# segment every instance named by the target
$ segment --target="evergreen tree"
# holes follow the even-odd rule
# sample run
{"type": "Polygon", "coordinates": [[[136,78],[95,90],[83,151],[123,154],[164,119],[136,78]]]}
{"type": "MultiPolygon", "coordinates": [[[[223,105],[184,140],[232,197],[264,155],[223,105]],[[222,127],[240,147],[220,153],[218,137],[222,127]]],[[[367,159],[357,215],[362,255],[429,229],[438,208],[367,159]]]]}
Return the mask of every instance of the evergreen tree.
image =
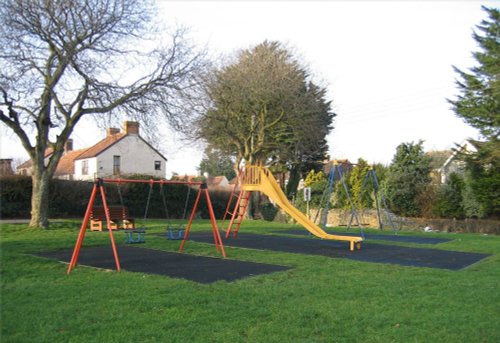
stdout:
{"type": "Polygon", "coordinates": [[[474,190],[472,186],[471,178],[470,172],[467,171],[464,184],[462,192],[462,205],[464,212],[465,216],[469,218],[480,218],[484,217],[486,212],[483,205],[481,203],[477,198],[474,190]]]}
{"type": "Polygon", "coordinates": [[[477,153],[463,156],[466,162],[466,190],[464,193],[464,201],[467,205],[466,210],[467,216],[478,217],[500,217],[500,150],[492,151],[493,144],[475,142],[477,153]]]}
{"type": "Polygon", "coordinates": [[[466,212],[475,216],[500,216],[500,153],[500,144],[499,140],[500,128],[500,10],[493,8],[482,7],[489,17],[481,22],[473,36],[481,50],[472,53],[477,63],[468,73],[455,68],[460,78],[457,83],[460,93],[455,100],[450,100],[456,115],[462,118],[467,123],[478,130],[485,139],[485,142],[472,142],[477,149],[477,153],[462,155],[467,164],[466,192],[463,194],[470,198],[464,199],[466,205],[466,212]]]}
{"type": "Polygon", "coordinates": [[[437,190],[434,201],[433,208],[433,213],[441,217],[462,219],[465,215],[462,197],[464,189],[464,181],[462,177],[455,173],[452,173],[445,184],[440,186],[437,190]]]}
{"type": "Polygon", "coordinates": [[[396,153],[389,168],[384,184],[385,195],[389,203],[390,209],[395,213],[406,216],[416,216],[421,215],[423,207],[419,200],[426,191],[431,183],[430,170],[431,172],[430,162],[430,158],[424,154],[422,143],[424,142],[420,141],[416,144],[412,143],[403,143],[398,146],[396,153]]]}
{"type": "Polygon", "coordinates": [[[352,198],[353,203],[356,208],[373,208],[373,200],[371,195],[373,191],[372,181],[367,179],[363,188],[363,183],[370,168],[370,167],[366,161],[360,158],[358,161],[356,166],[354,167],[349,176],[350,191],[352,198]]]}
{"type": "Polygon", "coordinates": [[[478,65],[470,69],[470,73],[465,72],[455,67],[454,69],[458,74],[460,78],[456,83],[461,94],[454,100],[449,101],[453,106],[455,113],[467,123],[480,131],[481,135],[490,140],[497,140],[500,132],[500,13],[498,9],[482,7],[490,17],[477,26],[478,31],[474,32],[473,36],[481,50],[472,54],[478,65]]]}
{"type": "Polygon", "coordinates": [[[202,159],[198,168],[199,172],[203,173],[207,172],[211,176],[217,176],[224,175],[229,180],[233,179],[237,175],[233,167],[235,162],[228,156],[218,149],[209,146],[204,150],[204,155],[202,159]]]}

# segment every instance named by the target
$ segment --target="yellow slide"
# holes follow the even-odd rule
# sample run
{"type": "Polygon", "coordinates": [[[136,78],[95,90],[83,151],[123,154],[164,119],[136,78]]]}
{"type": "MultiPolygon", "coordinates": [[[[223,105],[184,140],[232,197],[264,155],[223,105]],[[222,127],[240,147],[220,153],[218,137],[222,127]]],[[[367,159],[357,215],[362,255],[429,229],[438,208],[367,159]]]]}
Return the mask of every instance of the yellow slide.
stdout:
{"type": "Polygon", "coordinates": [[[351,236],[333,235],[326,232],[321,228],[315,224],[304,214],[291,204],[272,174],[267,168],[258,166],[251,166],[246,168],[246,172],[241,186],[243,190],[250,191],[259,191],[265,194],[277,204],[282,209],[286,212],[308,231],[317,237],[324,239],[343,241],[348,241],[350,244],[350,250],[353,251],[355,243],[360,250],[360,245],[363,240],[363,237],[351,236]]]}

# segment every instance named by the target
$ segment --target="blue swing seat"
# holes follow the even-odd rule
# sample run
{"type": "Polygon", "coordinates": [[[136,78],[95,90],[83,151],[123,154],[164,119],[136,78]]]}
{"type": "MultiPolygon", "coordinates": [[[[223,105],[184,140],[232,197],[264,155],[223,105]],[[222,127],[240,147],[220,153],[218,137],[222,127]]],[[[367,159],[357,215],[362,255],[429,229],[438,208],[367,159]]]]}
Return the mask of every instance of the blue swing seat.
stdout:
{"type": "Polygon", "coordinates": [[[128,244],[145,243],[145,237],[146,231],[142,229],[137,229],[135,230],[127,230],[126,232],[125,243],[128,244]]]}
{"type": "Polygon", "coordinates": [[[172,240],[180,240],[184,238],[185,229],[184,229],[182,225],[179,228],[175,229],[171,226],[168,226],[167,229],[167,239],[172,240]]]}

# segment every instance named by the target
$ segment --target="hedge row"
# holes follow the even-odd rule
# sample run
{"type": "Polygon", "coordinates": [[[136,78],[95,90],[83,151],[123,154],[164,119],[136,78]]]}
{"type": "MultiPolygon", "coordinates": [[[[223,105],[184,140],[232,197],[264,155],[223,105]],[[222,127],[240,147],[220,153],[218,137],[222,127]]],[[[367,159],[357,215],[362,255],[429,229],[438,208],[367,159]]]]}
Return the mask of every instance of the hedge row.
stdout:
{"type": "MultiPolygon", "coordinates": [[[[106,199],[109,206],[116,205],[123,205],[128,207],[130,215],[136,218],[155,218],[178,219],[189,216],[198,192],[198,188],[190,188],[185,185],[165,185],[161,187],[157,183],[151,188],[149,184],[135,183],[133,184],[105,184],[106,199]]],[[[93,182],[81,181],[74,181],[54,179],[50,185],[50,195],[49,214],[50,218],[82,217],[87,206],[93,186],[93,182]]],[[[30,218],[32,181],[30,177],[22,176],[1,177],[0,182],[1,199],[0,206],[0,218],[30,218]]],[[[220,218],[223,216],[230,193],[222,190],[209,190],[211,200],[216,217],[220,218]]],[[[202,197],[196,214],[198,218],[209,218],[205,197],[202,197]]],[[[95,206],[101,205],[101,199],[97,196],[95,206]]]]}

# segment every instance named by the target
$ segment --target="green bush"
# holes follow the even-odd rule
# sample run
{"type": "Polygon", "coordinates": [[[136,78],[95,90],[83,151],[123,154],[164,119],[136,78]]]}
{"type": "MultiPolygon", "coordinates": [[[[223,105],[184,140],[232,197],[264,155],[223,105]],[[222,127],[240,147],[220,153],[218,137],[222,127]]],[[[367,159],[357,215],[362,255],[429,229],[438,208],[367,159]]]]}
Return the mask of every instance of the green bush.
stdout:
{"type": "Polygon", "coordinates": [[[0,188],[1,192],[0,205],[0,218],[26,218],[30,216],[31,198],[31,192],[32,186],[30,177],[22,176],[9,176],[0,178],[0,188]]]}
{"type": "Polygon", "coordinates": [[[267,221],[274,221],[275,218],[279,210],[277,207],[275,207],[272,203],[266,202],[268,203],[263,203],[261,206],[261,212],[263,216],[263,219],[267,221]]]}
{"type": "Polygon", "coordinates": [[[432,208],[432,212],[439,217],[462,219],[466,216],[464,210],[462,203],[462,194],[464,186],[463,179],[455,173],[452,173],[447,183],[439,187],[435,195],[432,208]]]}
{"type": "MultiPolygon", "coordinates": [[[[162,187],[158,184],[154,184],[150,196],[149,207],[147,204],[150,191],[150,185],[146,183],[125,183],[121,184],[105,183],[104,188],[106,196],[106,201],[109,206],[123,205],[128,207],[130,215],[136,218],[153,218],[179,219],[189,216],[193,207],[198,191],[197,187],[190,188],[186,185],[178,184],[167,184],[162,187]]],[[[50,186],[50,193],[49,216],[53,218],[58,217],[83,217],[92,191],[93,183],[86,181],[75,181],[52,179],[50,186]]],[[[0,178],[1,193],[0,212],[0,218],[30,218],[32,182],[30,177],[24,176],[12,176],[0,178]]],[[[222,218],[225,211],[230,192],[218,190],[208,190],[216,218],[222,218]]],[[[200,200],[197,211],[197,217],[209,218],[208,210],[204,195],[200,200]]],[[[150,176],[134,175],[130,178],[150,180],[150,176]]],[[[101,197],[98,192],[95,202],[96,206],[102,205],[101,197]]]]}

